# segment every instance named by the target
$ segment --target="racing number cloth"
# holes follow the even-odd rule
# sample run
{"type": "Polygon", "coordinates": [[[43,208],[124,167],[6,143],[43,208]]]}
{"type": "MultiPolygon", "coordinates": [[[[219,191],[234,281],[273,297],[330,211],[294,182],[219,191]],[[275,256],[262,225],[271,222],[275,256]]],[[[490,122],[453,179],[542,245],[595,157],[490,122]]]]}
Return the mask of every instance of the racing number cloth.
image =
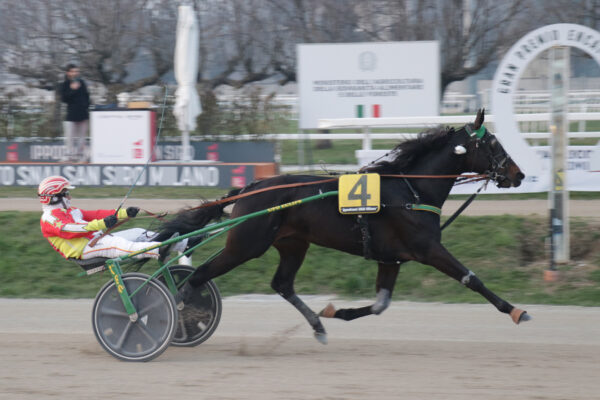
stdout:
{"type": "Polygon", "coordinates": [[[367,174],[356,174],[342,175],[339,180],[338,193],[338,198],[339,212],[342,214],[367,214],[380,212],[380,175],[372,172],[367,174]]]}

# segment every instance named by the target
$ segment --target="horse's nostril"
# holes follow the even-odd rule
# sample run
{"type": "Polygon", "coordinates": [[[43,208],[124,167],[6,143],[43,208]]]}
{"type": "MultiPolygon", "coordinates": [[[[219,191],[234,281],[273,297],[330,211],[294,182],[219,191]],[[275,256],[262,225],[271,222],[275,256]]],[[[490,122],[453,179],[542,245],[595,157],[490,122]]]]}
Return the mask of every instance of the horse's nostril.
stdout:
{"type": "Polygon", "coordinates": [[[516,175],[516,177],[519,181],[524,179],[525,177],[525,175],[523,173],[519,172],[516,175]]]}

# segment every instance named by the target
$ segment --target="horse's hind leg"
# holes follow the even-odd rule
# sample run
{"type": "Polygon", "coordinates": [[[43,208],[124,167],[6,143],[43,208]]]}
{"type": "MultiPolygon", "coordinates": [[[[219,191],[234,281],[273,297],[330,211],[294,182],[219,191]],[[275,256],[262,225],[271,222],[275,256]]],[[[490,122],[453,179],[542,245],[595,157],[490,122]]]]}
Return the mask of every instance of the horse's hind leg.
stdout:
{"type": "Polygon", "coordinates": [[[375,303],[369,306],[357,308],[345,309],[336,310],[332,303],[329,304],[318,314],[325,317],[342,319],[348,321],[373,314],[379,315],[389,306],[392,292],[399,272],[400,264],[393,264],[379,263],[376,287],[377,298],[375,303]]]}
{"type": "Polygon", "coordinates": [[[280,262],[272,281],[271,285],[273,289],[296,308],[307,320],[314,330],[314,334],[316,339],[323,344],[327,344],[327,339],[326,332],[317,314],[310,309],[296,294],[294,288],[294,281],[296,274],[303,262],[309,243],[301,239],[288,237],[276,241],[273,245],[280,252],[280,262]]]}

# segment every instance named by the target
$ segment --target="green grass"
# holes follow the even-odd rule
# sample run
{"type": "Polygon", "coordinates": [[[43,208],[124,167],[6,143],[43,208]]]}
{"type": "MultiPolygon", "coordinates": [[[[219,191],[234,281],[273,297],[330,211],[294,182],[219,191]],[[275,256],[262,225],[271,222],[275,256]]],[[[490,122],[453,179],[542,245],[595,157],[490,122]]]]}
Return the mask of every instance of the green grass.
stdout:
{"type": "MultiPolygon", "coordinates": [[[[465,265],[476,273],[488,287],[504,298],[514,303],[566,304],[600,306],[600,227],[586,220],[572,220],[572,263],[560,267],[561,279],[554,283],[543,282],[542,275],[548,264],[544,241],[546,222],[545,218],[502,216],[484,217],[461,217],[444,232],[443,243],[465,265]]],[[[80,267],[63,259],[53,250],[39,232],[39,213],[0,212],[0,274],[0,297],[91,298],[110,277],[105,273],[78,278],[80,267]]],[[[296,291],[301,294],[332,294],[352,298],[373,298],[376,267],[375,262],[312,245],[296,280],[296,291]]],[[[394,294],[396,300],[484,303],[483,298],[431,267],[410,262],[402,266],[394,294]]],[[[224,295],[251,293],[272,293],[270,282],[278,262],[278,253],[273,248],[259,259],[253,260],[215,280],[224,295]]],[[[195,266],[223,245],[223,240],[200,247],[194,256],[195,266]]],[[[157,265],[151,262],[142,271],[151,273],[157,265]]]]}

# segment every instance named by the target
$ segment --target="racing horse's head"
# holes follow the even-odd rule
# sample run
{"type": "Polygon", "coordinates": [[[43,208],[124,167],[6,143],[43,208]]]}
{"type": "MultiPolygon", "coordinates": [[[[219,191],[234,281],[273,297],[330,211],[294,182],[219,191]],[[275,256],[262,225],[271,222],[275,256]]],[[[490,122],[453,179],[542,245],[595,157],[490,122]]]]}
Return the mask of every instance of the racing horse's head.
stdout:
{"type": "Polygon", "coordinates": [[[484,109],[479,109],[474,123],[470,123],[461,128],[457,132],[461,139],[461,144],[457,145],[454,150],[457,155],[464,155],[464,166],[467,172],[474,172],[484,174],[489,174],[490,178],[496,182],[497,186],[503,188],[518,187],[525,176],[517,165],[508,154],[495,136],[488,131],[483,124],[484,120],[484,109]]]}

